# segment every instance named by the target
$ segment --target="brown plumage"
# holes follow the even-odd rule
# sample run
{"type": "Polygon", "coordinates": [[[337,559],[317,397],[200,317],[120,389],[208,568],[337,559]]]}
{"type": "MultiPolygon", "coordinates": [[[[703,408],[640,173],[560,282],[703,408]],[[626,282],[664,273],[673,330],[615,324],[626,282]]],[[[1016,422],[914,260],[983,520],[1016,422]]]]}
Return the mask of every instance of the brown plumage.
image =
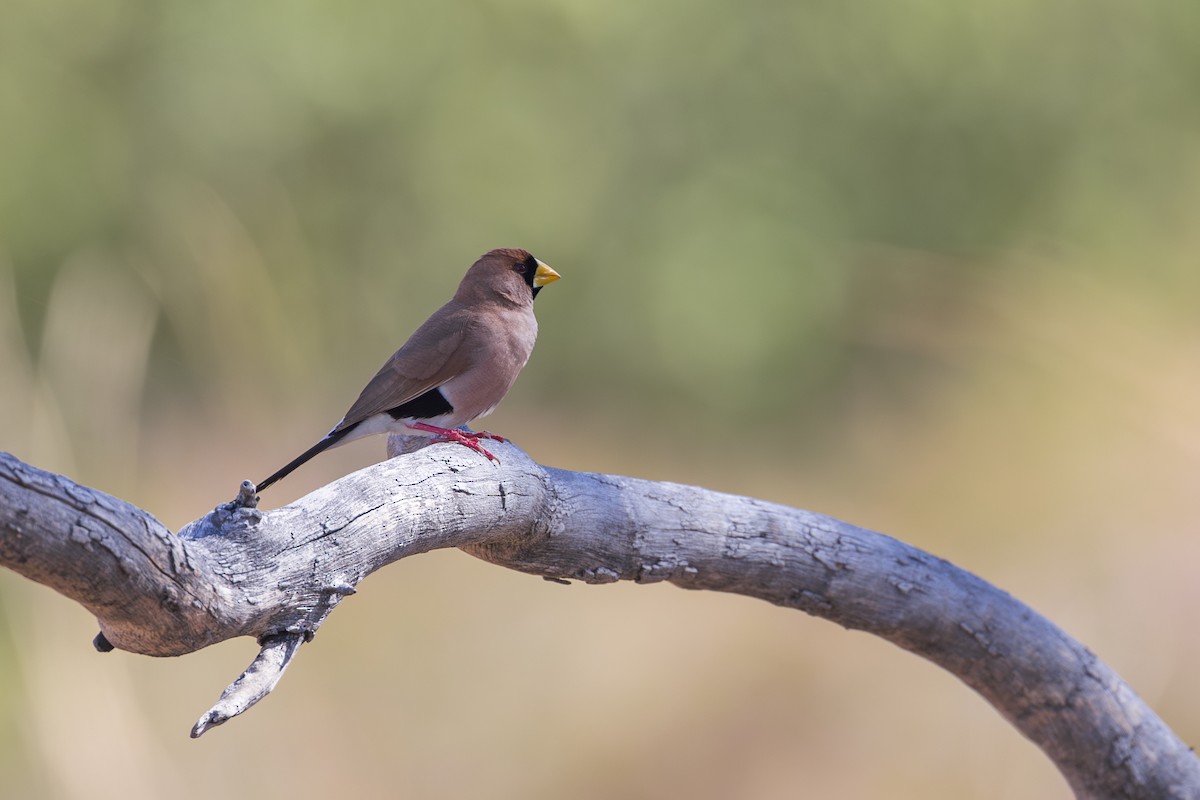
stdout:
{"type": "Polygon", "coordinates": [[[374,434],[393,432],[436,437],[458,442],[494,460],[494,456],[477,443],[480,438],[502,439],[491,434],[461,431],[457,428],[491,412],[507,393],[531,354],[538,330],[532,302],[542,287],[559,278],[559,274],[521,249],[497,249],[484,254],[466,273],[452,299],[428,318],[368,383],[341,421],[319,442],[256,486],[260,492],[324,450],[374,434]]]}

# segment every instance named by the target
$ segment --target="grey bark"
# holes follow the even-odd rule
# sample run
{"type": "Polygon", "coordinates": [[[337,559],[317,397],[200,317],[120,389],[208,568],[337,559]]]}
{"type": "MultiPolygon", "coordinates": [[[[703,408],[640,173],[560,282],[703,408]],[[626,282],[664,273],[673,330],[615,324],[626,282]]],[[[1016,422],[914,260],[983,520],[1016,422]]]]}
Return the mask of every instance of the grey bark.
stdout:
{"type": "Polygon", "coordinates": [[[397,457],[338,480],[285,507],[264,513],[256,508],[253,484],[243,483],[238,498],[173,534],[149,514],[123,501],[0,453],[0,563],[81,603],[96,615],[102,632],[96,644],[154,656],[181,655],[235,636],[255,636],[262,652],[192,729],[194,737],[244,711],[272,690],[297,651],[366,575],[394,560],[439,548],[457,547],[486,561],[556,581],[670,583],[685,588],[741,593],[876,634],[949,670],[980,694],[1051,759],[1080,798],[1200,798],[1200,761],[1109,667],[1041,615],[978,577],[900,541],[816,513],[682,485],[542,467],[513,445],[498,446],[499,466],[455,445],[436,445],[405,453],[413,442],[393,437],[388,450],[397,457]]]}

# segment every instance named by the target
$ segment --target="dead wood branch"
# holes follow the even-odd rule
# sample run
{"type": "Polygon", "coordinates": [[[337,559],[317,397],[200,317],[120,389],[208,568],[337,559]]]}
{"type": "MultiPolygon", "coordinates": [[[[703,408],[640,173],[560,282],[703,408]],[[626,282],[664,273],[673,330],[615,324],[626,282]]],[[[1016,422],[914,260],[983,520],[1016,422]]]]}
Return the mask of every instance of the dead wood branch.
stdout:
{"type": "MultiPolygon", "coordinates": [[[[1079,797],[1200,798],[1200,761],[1111,669],[1049,621],[1001,590],[947,562],[896,540],[819,514],[694,487],[542,467],[513,445],[499,447],[500,466],[454,445],[435,445],[401,455],[343,478],[283,508],[265,513],[254,507],[253,488],[245,484],[236,499],[173,534],[147,513],[123,501],[28,465],[8,454],[0,455],[0,563],[81,603],[98,618],[104,640],[123,650],[157,656],[180,655],[235,636],[255,636],[263,647],[259,657],[192,729],[196,736],[244,711],[272,690],[297,650],[367,574],[395,560],[437,548],[457,547],[489,562],[554,580],[599,583],[626,580],[745,594],[878,635],[945,668],[978,692],[1054,761],[1079,797]]],[[[398,453],[409,444],[395,438],[390,447],[398,453]]]]}

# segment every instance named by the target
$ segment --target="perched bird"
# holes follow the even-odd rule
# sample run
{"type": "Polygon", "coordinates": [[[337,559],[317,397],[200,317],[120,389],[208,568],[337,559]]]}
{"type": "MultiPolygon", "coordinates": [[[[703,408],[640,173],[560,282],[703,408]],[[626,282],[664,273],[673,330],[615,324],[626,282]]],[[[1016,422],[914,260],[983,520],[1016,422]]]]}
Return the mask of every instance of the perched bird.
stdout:
{"type": "Polygon", "coordinates": [[[507,441],[484,431],[477,433],[457,429],[495,409],[511,387],[530,356],[538,331],[532,303],[541,288],[561,277],[555,271],[522,249],[496,249],[485,254],[468,269],[452,299],[427,319],[373,377],[339,423],[316,444],[257,485],[260,492],[324,450],[374,434],[391,433],[432,436],[461,444],[493,460],[499,460],[479,444],[479,438],[507,441]]]}

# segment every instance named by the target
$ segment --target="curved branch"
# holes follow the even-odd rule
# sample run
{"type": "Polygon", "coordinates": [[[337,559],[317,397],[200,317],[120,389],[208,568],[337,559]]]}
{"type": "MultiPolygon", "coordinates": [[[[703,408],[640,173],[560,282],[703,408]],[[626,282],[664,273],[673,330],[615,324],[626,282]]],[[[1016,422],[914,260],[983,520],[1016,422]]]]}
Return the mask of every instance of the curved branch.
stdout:
{"type": "MultiPolygon", "coordinates": [[[[457,547],[490,562],[554,580],[670,582],[681,587],[741,593],[878,635],[949,670],[982,695],[1053,760],[1079,797],[1200,797],[1200,761],[1111,669],[1044,617],[968,572],[897,540],[819,514],[687,486],[541,467],[512,444],[499,447],[499,467],[454,445],[433,445],[359,471],[282,508],[265,513],[253,507],[252,489],[173,535],[142,510],[0,455],[0,563],[73,597],[98,616],[103,636],[117,648],[153,655],[178,655],[239,634],[258,636],[264,651],[192,730],[195,736],[243,711],[272,690],[302,640],[312,636],[333,609],[368,573],[397,559],[442,547],[457,547]]],[[[388,445],[393,455],[416,445],[395,437],[388,445]]]]}

